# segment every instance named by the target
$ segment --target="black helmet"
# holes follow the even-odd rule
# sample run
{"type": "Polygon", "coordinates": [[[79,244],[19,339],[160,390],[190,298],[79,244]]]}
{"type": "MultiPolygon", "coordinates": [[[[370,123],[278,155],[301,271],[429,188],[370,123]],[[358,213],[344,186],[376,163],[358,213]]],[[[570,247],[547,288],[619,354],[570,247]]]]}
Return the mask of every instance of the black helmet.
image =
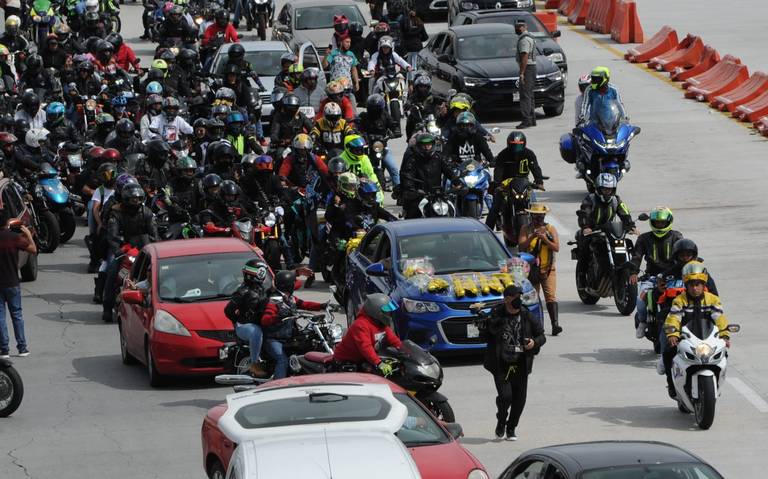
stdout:
{"type": "Polygon", "coordinates": [[[78,72],[83,73],[81,72],[86,72],[89,74],[93,74],[94,70],[94,66],[92,62],[88,61],[84,61],[77,64],[77,68],[78,72]]]}
{"type": "Polygon", "coordinates": [[[232,163],[237,155],[237,151],[235,149],[232,144],[227,141],[220,141],[213,145],[213,150],[209,153],[211,160],[215,163],[224,163],[228,164],[232,163]],[[228,161],[221,161],[226,160],[228,161]]]}
{"type": "Polygon", "coordinates": [[[24,119],[20,118],[14,120],[13,131],[14,135],[18,138],[25,138],[27,132],[30,128],[29,122],[24,119]]]}
{"type": "Polygon", "coordinates": [[[102,163],[97,170],[97,178],[102,181],[105,186],[109,188],[113,187],[117,178],[117,169],[113,163],[102,163]]]}
{"type": "Polygon", "coordinates": [[[271,103],[275,106],[281,106],[284,98],[288,91],[285,87],[275,87],[271,94],[271,103]]]}
{"type": "Polygon", "coordinates": [[[282,103],[283,107],[287,109],[291,109],[295,108],[297,111],[300,106],[300,100],[295,94],[291,93],[287,93],[282,99],[282,103]]]}
{"type": "Polygon", "coordinates": [[[23,93],[21,100],[22,106],[25,111],[31,116],[36,115],[40,107],[40,100],[38,96],[33,90],[28,90],[23,93]]]}
{"type": "Polygon", "coordinates": [[[363,312],[375,321],[385,326],[392,327],[392,313],[398,309],[397,305],[388,295],[380,293],[375,293],[371,294],[368,294],[363,305],[363,312]]]}
{"type": "Polygon", "coordinates": [[[525,149],[527,144],[527,140],[525,134],[521,131],[512,131],[507,138],[507,144],[510,149],[515,153],[522,153],[525,149]]]}
{"type": "Polygon", "coordinates": [[[169,145],[163,139],[151,139],[146,145],[147,156],[150,162],[159,165],[164,164],[168,159],[171,149],[169,145]]]}
{"type": "Polygon", "coordinates": [[[377,114],[384,110],[386,104],[385,100],[383,96],[379,94],[374,94],[369,96],[366,102],[366,107],[369,114],[375,113],[377,114]]]}
{"type": "Polygon", "coordinates": [[[115,50],[114,49],[113,45],[109,42],[105,40],[100,40],[96,43],[95,48],[95,50],[97,54],[108,53],[112,54],[111,53],[115,50]]]}
{"type": "Polygon", "coordinates": [[[202,185],[204,190],[208,190],[212,188],[220,187],[222,183],[222,179],[218,174],[210,173],[203,178],[202,185]]]}
{"type": "Polygon", "coordinates": [[[229,13],[227,10],[222,9],[218,10],[217,10],[214,16],[216,23],[220,25],[220,26],[224,26],[228,24],[229,22],[229,13]]]}
{"type": "Polygon", "coordinates": [[[296,273],[292,270],[279,270],[275,275],[274,285],[277,290],[283,293],[288,295],[292,295],[295,289],[296,273]]]}
{"type": "Polygon", "coordinates": [[[84,19],[86,24],[93,24],[98,23],[99,19],[99,12],[89,11],[85,13],[84,19]]]}
{"type": "Polygon", "coordinates": [[[26,65],[28,69],[33,71],[37,71],[41,69],[43,65],[43,60],[41,56],[37,54],[33,54],[26,58],[26,65]]]}
{"type": "Polygon", "coordinates": [[[693,260],[698,259],[698,248],[696,244],[692,239],[682,238],[675,242],[672,251],[672,257],[677,261],[678,254],[683,251],[688,251],[692,252],[693,256],[693,260]]]}
{"type": "Polygon", "coordinates": [[[267,263],[262,258],[255,258],[248,261],[244,266],[242,272],[243,272],[244,282],[249,288],[257,287],[265,291],[271,290],[273,285],[273,276],[267,263]]]}
{"type": "Polygon", "coordinates": [[[347,171],[347,165],[346,161],[342,158],[337,156],[331,159],[327,164],[328,170],[330,174],[339,175],[347,171]]]}
{"type": "Polygon", "coordinates": [[[171,65],[175,63],[176,61],[176,54],[170,49],[164,49],[160,54],[159,59],[165,61],[167,65],[171,65]]]}
{"type": "Polygon", "coordinates": [[[121,202],[123,206],[131,210],[135,210],[139,208],[144,201],[145,197],[145,193],[141,185],[130,183],[123,187],[121,195],[121,202]]]}
{"type": "Polygon", "coordinates": [[[231,202],[236,200],[240,193],[240,189],[238,185],[234,181],[230,180],[224,180],[221,184],[220,194],[226,202],[231,202]]]}
{"type": "Polygon", "coordinates": [[[233,43],[228,49],[227,53],[230,60],[239,60],[243,59],[245,54],[245,50],[243,46],[239,43],[233,43]]]}
{"type": "Polygon", "coordinates": [[[186,65],[190,66],[195,64],[198,59],[198,55],[196,51],[191,49],[185,49],[187,48],[181,50],[177,56],[178,63],[182,65],[186,65]]]}
{"type": "Polygon", "coordinates": [[[358,22],[351,22],[349,25],[349,32],[350,36],[356,37],[362,36],[364,30],[362,25],[358,22]]]}
{"type": "Polygon", "coordinates": [[[123,139],[127,139],[132,138],[135,132],[135,127],[134,122],[127,118],[122,118],[116,123],[115,127],[116,135],[123,139]]]}
{"type": "Polygon", "coordinates": [[[112,32],[106,37],[106,41],[110,43],[113,46],[114,50],[118,50],[123,43],[123,39],[122,37],[119,33],[115,32],[112,32]]]}
{"type": "Polygon", "coordinates": [[[429,158],[433,156],[435,152],[435,146],[436,140],[433,134],[426,132],[422,132],[415,135],[415,140],[414,147],[418,155],[424,158],[429,158]]]}

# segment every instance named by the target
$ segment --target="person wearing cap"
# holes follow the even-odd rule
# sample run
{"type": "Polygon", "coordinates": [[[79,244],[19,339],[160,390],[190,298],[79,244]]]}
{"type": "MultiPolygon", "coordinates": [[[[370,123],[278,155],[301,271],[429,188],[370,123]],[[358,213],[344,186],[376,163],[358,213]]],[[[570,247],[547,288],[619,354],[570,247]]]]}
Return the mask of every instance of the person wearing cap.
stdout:
{"type": "Polygon", "coordinates": [[[557,336],[562,330],[558,320],[558,303],[556,297],[556,278],[555,255],[560,249],[558,232],[554,226],[545,222],[545,215],[551,209],[543,203],[533,203],[526,211],[530,214],[531,220],[530,224],[523,225],[519,234],[518,243],[520,251],[526,251],[535,257],[536,263],[532,268],[529,278],[539,294],[543,288],[546,306],[552,327],[552,335],[557,336]]]}
{"type": "Polygon", "coordinates": [[[519,79],[520,109],[522,118],[522,122],[515,127],[518,129],[528,128],[536,125],[534,91],[537,73],[536,58],[537,52],[534,38],[528,31],[527,23],[522,18],[515,21],[515,30],[518,36],[517,49],[517,59],[519,67],[519,79]]]}
{"type": "Polygon", "coordinates": [[[546,341],[543,328],[533,314],[530,313],[522,303],[522,288],[515,283],[504,289],[502,303],[496,306],[487,315],[482,312],[484,303],[471,304],[471,310],[480,317],[478,324],[482,336],[487,342],[483,362],[484,368],[492,374],[497,392],[496,403],[497,409],[496,418],[495,437],[500,440],[506,436],[506,440],[517,441],[516,430],[526,402],[528,378],[531,372],[534,358],[546,341]]]}

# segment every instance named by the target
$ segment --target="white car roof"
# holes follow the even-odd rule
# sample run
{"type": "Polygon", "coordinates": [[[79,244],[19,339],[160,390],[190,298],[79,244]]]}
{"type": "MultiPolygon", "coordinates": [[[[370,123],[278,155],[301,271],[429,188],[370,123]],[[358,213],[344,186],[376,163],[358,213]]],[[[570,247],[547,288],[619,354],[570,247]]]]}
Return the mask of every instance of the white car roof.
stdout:
{"type": "Polygon", "coordinates": [[[335,432],[359,430],[384,432],[392,435],[400,430],[407,416],[407,407],[394,397],[388,385],[384,384],[320,384],[260,390],[258,389],[227,395],[228,408],[218,421],[219,427],[226,436],[238,443],[248,440],[254,440],[283,434],[308,433],[315,431],[335,432]],[[311,394],[325,394],[353,396],[368,396],[380,398],[388,404],[390,409],[386,417],[379,420],[328,422],[309,424],[284,425],[272,427],[245,428],[234,417],[242,407],[260,403],[284,399],[307,397],[311,394]]]}
{"type": "Polygon", "coordinates": [[[419,479],[420,475],[414,461],[403,443],[392,434],[365,430],[355,431],[331,431],[323,430],[305,434],[293,434],[277,437],[267,437],[253,441],[247,441],[239,445],[230,463],[230,469],[239,468],[236,475],[237,479],[260,479],[264,478],[299,479],[317,478],[356,479],[363,477],[367,479],[419,479]]]}

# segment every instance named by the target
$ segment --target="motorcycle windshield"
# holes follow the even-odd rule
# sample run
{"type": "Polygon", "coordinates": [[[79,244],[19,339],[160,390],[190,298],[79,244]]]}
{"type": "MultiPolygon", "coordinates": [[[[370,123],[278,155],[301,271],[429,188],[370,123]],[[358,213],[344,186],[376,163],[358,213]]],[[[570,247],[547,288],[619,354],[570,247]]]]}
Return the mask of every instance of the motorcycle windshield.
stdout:
{"type": "Polygon", "coordinates": [[[691,333],[700,339],[705,339],[709,337],[712,333],[715,325],[710,319],[702,316],[701,318],[695,319],[691,321],[686,325],[691,333]]]}
{"type": "Polygon", "coordinates": [[[474,174],[482,170],[482,165],[475,160],[468,160],[463,162],[460,166],[461,171],[463,176],[474,174]]]}
{"type": "Polygon", "coordinates": [[[613,220],[606,226],[608,232],[611,237],[617,239],[624,237],[624,229],[622,221],[616,215],[613,220]]]}
{"type": "Polygon", "coordinates": [[[600,95],[596,100],[591,111],[591,115],[590,122],[596,124],[603,134],[607,136],[614,137],[617,132],[622,120],[622,111],[617,101],[612,99],[604,99],[600,95]]]}
{"type": "Polygon", "coordinates": [[[49,178],[58,176],[58,172],[53,166],[48,163],[44,163],[41,165],[40,176],[44,178],[49,178]]]}
{"type": "Polygon", "coordinates": [[[32,5],[35,12],[39,15],[45,15],[52,3],[48,0],[35,0],[32,5]]]}
{"type": "Polygon", "coordinates": [[[513,179],[510,185],[513,192],[519,195],[524,194],[529,187],[529,182],[527,178],[520,177],[513,179]]]}
{"type": "Polygon", "coordinates": [[[396,353],[392,348],[387,348],[386,352],[387,354],[391,353],[402,361],[405,362],[410,362],[422,365],[430,364],[434,361],[433,357],[422,348],[412,341],[410,340],[404,340],[401,347],[396,353]]]}

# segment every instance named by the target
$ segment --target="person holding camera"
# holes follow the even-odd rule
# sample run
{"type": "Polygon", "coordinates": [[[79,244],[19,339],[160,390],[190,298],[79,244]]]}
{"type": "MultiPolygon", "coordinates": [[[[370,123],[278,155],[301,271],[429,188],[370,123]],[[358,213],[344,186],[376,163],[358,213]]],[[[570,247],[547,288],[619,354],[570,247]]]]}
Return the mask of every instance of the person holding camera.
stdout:
{"type": "Polygon", "coordinates": [[[546,341],[543,328],[536,319],[522,304],[522,289],[514,284],[507,287],[503,293],[503,302],[486,314],[479,313],[483,303],[472,305],[472,310],[481,317],[478,325],[487,343],[483,365],[493,376],[497,392],[496,403],[497,408],[495,434],[497,439],[505,438],[509,441],[517,441],[516,430],[526,402],[528,377],[532,370],[534,356],[539,352],[541,347],[546,341]]]}
{"type": "Polygon", "coordinates": [[[6,209],[0,208],[0,259],[0,358],[9,358],[9,337],[5,319],[6,304],[11,317],[18,350],[19,356],[24,357],[29,355],[24,330],[21,302],[21,294],[18,271],[18,251],[22,250],[32,255],[37,254],[36,245],[29,229],[18,221],[11,217],[6,209]]]}

